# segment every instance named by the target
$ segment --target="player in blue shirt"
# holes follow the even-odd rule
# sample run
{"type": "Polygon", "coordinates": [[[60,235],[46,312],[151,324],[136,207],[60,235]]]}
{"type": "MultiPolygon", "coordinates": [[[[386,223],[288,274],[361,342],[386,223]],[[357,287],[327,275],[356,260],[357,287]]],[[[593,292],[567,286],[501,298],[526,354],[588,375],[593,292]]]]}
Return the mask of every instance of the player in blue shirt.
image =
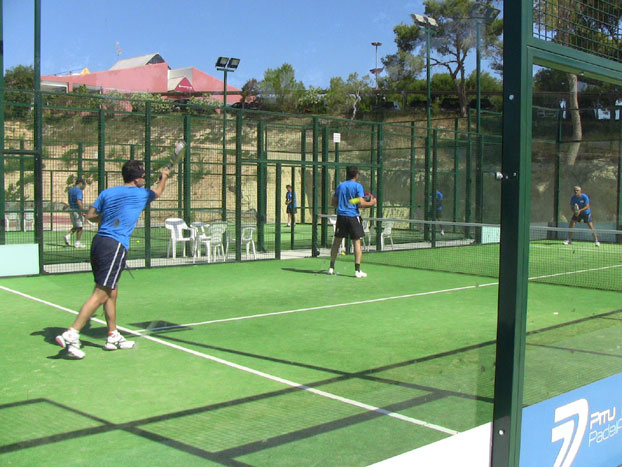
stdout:
{"type": "Polygon", "coordinates": [[[85,187],[85,183],[82,178],[78,178],[75,182],[75,185],[68,190],[68,199],[70,211],[70,216],[72,223],[72,228],[68,234],[64,237],[66,245],[71,246],[71,235],[76,232],[76,241],[74,245],[75,248],[86,248],[81,242],[81,239],[83,231],[83,215],[84,217],[83,191],[85,187]]]}
{"type": "Polygon", "coordinates": [[[162,170],[160,182],[154,190],[144,188],[145,180],[145,172],[142,162],[133,160],[125,163],[122,168],[124,185],[109,188],[102,191],[87,213],[87,219],[100,223],[97,235],[93,239],[91,250],[91,263],[95,286],[91,296],[82,306],[79,313],[71,327],[56,338],[57,343],[68,350],[69,355],[78,359],[84,358],[85,354],[80,348],[80,331],[99,307],[103,305],[108,328],[108,336],[104,350],[128,349],[134,347],[134,342],[128,341],[118,332],[116,324],[116,304],[118,292],[118,282],[125,265],[131,235],[142,212],[146,206],[163,193],[170,171],[167,167],[162,170]]]}
{"type": "Polygon", "coordinates": [[[291,185],[286,185],[287,192],[286,195],[286,211],[288,215],[288,220],[287,227],[291,226],[295,221],[295,216],[297,208],[296,195],[291,185]]]}
{"type": "Polygon", "coordinates": [[[334,274],[335,261],[341,244],[344,238],[349,236],[352,241],[354,249],[355,267],[355,277],[359,278],[363,278],[367,276],[360,268],[362,257],[361,239],[364,234],[359,208],[363,208],[375,206],[377,202],[376,198],[371,196],[369,200],[365,200],[365,194],[362,185],[358,182],[359,172],[357,166],[350,166],[346,168],[346,180],[338,185],[331,201],[331,206],[337,207],[337,219],[335,228],[334,239],[331,250],[331,260],[328,274],[334,274]],[[350,201],[357,199],[354,203],[350,201]]]}
{"type": "MultiPolygon", "coordinates": [[[[594,230],[594,227],[590,205],[590,200],[587,194],[583,193],[580,186],[574,186],[574,194],[571,198],[570,203],[573,211],[573,215],[569,224],[570,229],[574,228],[577,222],[582,222],[587,223],[592,230],[595,242],[595,246],[600,246],[597,234],[594,230]]],[[[571,230],[568,234],[568,239],[564,241],[565,246],[572,243],[572,234],[571,230]]]]}
{"type": "MultiPolygon", "coordinates": [[[[436,191],[436,196],[432,195],[430,196],[431,198],[432,210],[434,218],[432,219],[435,221],[440,221],[442,216],[443,204],[444,197],[442,192],[439,190],[436,191]],[[437,207],[434,211],[434,204],[437,207]]],[[[445,235],[442,225],[439,225],[441,232],[440,230],[441,235],[445,235]]]]}

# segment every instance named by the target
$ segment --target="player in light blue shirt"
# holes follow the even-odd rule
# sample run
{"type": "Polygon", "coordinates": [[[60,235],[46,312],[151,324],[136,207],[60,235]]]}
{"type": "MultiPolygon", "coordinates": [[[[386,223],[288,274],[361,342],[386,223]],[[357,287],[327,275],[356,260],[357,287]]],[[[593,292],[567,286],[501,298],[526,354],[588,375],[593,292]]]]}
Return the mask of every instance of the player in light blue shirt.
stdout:
{"type": "MultiPolygon", "coordinates": [[[[570,204],[573,211],[573,215],[569,224],[570,229],[574,228],[577,222],[585,222],[593,232],[593,236],[595,241],[595,246],[600,246],[597,234],[594,230],[594,224],[592,218],[590,203],[590,200],[587,194],[583,193],[580,186],[574,186],[574,195],[571,197],[570,204]]],[[[564,241],[565,246],[572,243],[572,230],[568,234],[568,239],[564,241]]]]}
{"type": "Polygon", "coordinates": [[[84,248],[85,246],[81,243],[81,239],[83,231],[83,212],[84,208],[83,199],[83,191],[86,185],[84,180],[82,178],[78,178],[75,182],[74,186],[69,189],[68,194],[68,199],[70,211],[70,216],[72,224],[72,229],[64,237],[66,245],[71,246],[71,235],[76,232],[76,241],[74,245],[75,248],[84,248]]]}
{"type": "Polygon", "coordinates": [[[131,235],[142,212],[147,205],[163,193],[170,169],[166,168],[162,169],[160,182],[154,190],[144,188],[146,174],[142,162],[133,160],[125,163],[122,168],[124,185],[109,188],[101,192],[97,199],[86,214],[87,219],[101,224],[91,246],[91,263],[95,286],[91,296],[82,306],[72,326],[55,339],[61,347],[67,348],[70,357],[81,359],[86,355],[80,348],[80,331],[99,307],[103,305],[108,328],[108,338],[104,346],[104,350],[129,349],[134,347],[134,342],[128,341],[118,332],[116,324],[116,306],[118,291],[118,282],[125,265],[131,235]]]}
{"type": "Polygon", "coordinates": [[[360,216],[359,208],[363,208],[375,206],[378,201],[371,194],[367,200],[362,186],[358,181],[359,173],[357,166],[350,166],[346,168],[346,180],[338,185],[331,201],[331,205],[337,208],[337,220],[335,225],[334,240],[331,249],[331,260],[328,274],[334,274],[335,262],[343,239],[349,236],[352,241],[354,250],[355,268],[355,277],[359,278],[363,278],[367,276],[360,268],[362,257],[361,239],[364,235],[362,220],[360,216]]]}

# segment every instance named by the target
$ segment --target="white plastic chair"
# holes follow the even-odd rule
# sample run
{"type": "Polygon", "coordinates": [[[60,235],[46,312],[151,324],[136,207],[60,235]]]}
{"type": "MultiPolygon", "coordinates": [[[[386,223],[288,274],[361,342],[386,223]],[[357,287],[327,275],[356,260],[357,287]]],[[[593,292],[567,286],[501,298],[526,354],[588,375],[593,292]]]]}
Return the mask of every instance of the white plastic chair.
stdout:
{"type": "Polygon", "coordinates": [[[365,250],[365,251],[369,251],[371,244],[371,233],[370,222],[367,220],[363,220],[362,223],[364,235],[362,239],[361,238],[362,246],[365,250]]]}
{"type": "Polygon", "coordinates": [[[381,233],[381,250],[384,250],[384,247],[385,239],[389,239],[391,244],[391,248],[394,249],[394,245],[392,237],[392,230],[394,223],[393,221],[385,221],[382,223],[383,229],[381,233]]]}
{"type": "Polygon", "coordinates": [[[23,223],[24,228],[23,226],[24,231],[30,231],[34,230],[35,219],[34,218],[34,212],[30,211],[24,212],[23,223]]]}
{"type": "Polygon", "coordinates": [[[204,234],[199,235],[198,240],[198,255],[200,258],[201,245],[204,245],[206,249],[206,255],[209,263],[212,257],[215,259],[218,251],[220,251],[224,263],[226,259],[224,238],[223,237],[227,229],[227,225],[226,222],[216,222],[204,229],[204,234]]]}
{"type": "Polygon", "coordinates": [[[246,249],[246,258],[249,259],[249,250],[252,248],[253,259],[256,259],[256,250],[254,240],[254,233],[257,227],[254,226],[248,226],[243,228],[241,236],[241,242],[245,245],[246,249]]]}
{"type": "Polygon", "coordinates": [[[5,214],[5,231],[18,231],[20,226],[19,225],[19,215],[16,213],[9,213],[5,214]],[[11,228],[11,224],[13,224],[14,228],[11,228]]]}
{"type": "Polygon", "coordinates": [[[169,218],[165,220],[165,226],[170,232],[170,238],[167,250],[167,257],[169,257],[172,249],[172,257],[176,258],[177,243],[182,243],[184,247],[183,252],[183,256],[186,256],[186,245],[190,245],[193,249],[195,238],[195,230],[188,227],[184,220],[179,218],[169,218]],[[188,232],[190,236],[184,236],[184,232],[188,232]]]}

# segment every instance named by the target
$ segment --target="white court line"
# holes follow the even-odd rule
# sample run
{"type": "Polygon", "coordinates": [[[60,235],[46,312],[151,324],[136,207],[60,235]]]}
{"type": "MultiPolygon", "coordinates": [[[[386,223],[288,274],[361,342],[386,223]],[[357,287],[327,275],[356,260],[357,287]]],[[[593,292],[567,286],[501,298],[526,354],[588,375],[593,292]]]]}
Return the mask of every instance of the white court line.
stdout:
{"type": "MultiPolygon", "coordinates": [[[[243,320],[259,318],[282,315],[307,311],[311,311],[372,303],[422,296],[474,289],[480,287],[484,287],[496,285],[499,283],[497,282],[475,285],[446,289],[402,295],[350,302],[312,307],[302,308],[290,310],[228,318],[191,323],[166,326],[154,328],[148,331],[152,331],[183,328],[188,327],[243,320]]],[[[135,332],[140,333],[146,332],[146,330],[138,330],[135,332]]]]}
{"type": "MultiPolygon", "coordinates": [[[[147,335],[142,335],[136,331],[119,326],[117,327],[122,331],[183,352],[237,369],[270,380],[295,388],[309,392],[329,399],[347,404],[362,409],[384,415],[451,435],[455,435],[460,432],[451,429],[406,416],[377,407],[320,390],[276,376],[272,375],[241,365],[207,354],[200,352],[175,344],[147,335]]],[[[0,285],[0,289],[17,295],[52,307],[76,315],[77,311],[55,304],[0,285]]],[[[97,319],[91,319],[94,321],[105,325],[104,321],[97,319]]]]}

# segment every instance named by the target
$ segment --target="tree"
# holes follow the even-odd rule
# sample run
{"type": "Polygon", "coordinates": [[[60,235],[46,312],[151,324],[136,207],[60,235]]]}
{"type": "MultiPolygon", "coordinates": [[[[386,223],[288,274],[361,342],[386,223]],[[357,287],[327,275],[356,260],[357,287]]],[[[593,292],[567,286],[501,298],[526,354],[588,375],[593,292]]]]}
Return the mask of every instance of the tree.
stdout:
{"type": "Polygon", "coordinates": [[[304,84],[295,80],[295,72],[292,66],[285,62],[281,67],[274,69],[267,69],[264,73],[264,78],[259,85],[261,92],[264,97],[264,102],[274,107],[275,110],[284,111],[294,111],[298,100],[304,90],[304,84]]]}
{"type": "MultiPolygon", "coordinates": [[[[470,51],[476,47],[476,20],[472,18],[471,11],[476,3],[480,3],[492,7],[496,0],[488,0],[477,2],[471,0],[424,0],[425,15],[436,19],[439,25],[438,29],[431,35],[431,49],[436,51],[436,57],[431,57],[432,65],[445,68],[452,81],[455,92],[458,96],[463,115],[466,114],[467,100],[466,60],[470,51]]],[[[399,50],[408,53],[412,53],[419,48],[424,52],[427,38],[424,30],[414,23],[414,16],[412,14],[413,24],[409,26],[399,25],[394,30],[396,36],[395,41],[399,50]]],[[[496,20],[491,26],[480,28],[482,45],[480,49],[485,57],[490,53],[491,44],[495,44],[502,31],[501,20],[496,20]]]]}
{"type": "Polygon", "coordinates": [[[7,70],[4,77],[5,91],[5,102],[10,104],[5,107],[5,118],[23,118],[27,116],[33,104],[33,96],[32,92],[27,92],[33,90],[34,86],[34,70],[32,66],[18,65],[7,70]],[[18,90],[22,90],[21,92],[11,91],[11,89],[18,90]]]}
{"type": "MultiPolygon", "coordinates": [[[[358,112],[364,104],[363,97],[371,94],[372,86],[372,81],[369,75],[359,77],[357,73],[350,73],[346,82],[340,77],[333,77],[330,81],[330,87],[326,94],[326,102],[330,112],[334,114],[350,115],[352,119],[355,119],[358,112]]],[[[369,107],[363,110],[370,110],[369,107]]]]}
{"type": "Polygon", "coordinates": [[[310,85],[309,89],[305,90],[299,98],[296,107],[298,112],[318,114],[326,112],[326,103],[323,91],[319,88],[310,85]]]}
{"type": "Polygon", "coordinates": [[[251,101],[256,102],[261,100],[260,97],[261,91],[259,83],[257,79],[253,78],[245,83],[242,87],[241,96],[241,102],[243,106],[246,103],[251,101]]]}
{"type": "MultiPolygon", "coordinates": [[[[553,41],[564,46],[574,48],[619,62],[622,58],[622,45],[619,38],[619,25],[622,20],[622,5],[619,1],[613,6],[609,0],[534,0],[534,22],[543,28],[553,33],[553,41]]],[[[583,135],[578,96],[578,76],[573,73],[568,73],[568,86],[569,94],[568,111],[571,119],[572,129],[572,142],[569,146],[567,160],[568,165],[574,165],[579,152],[583,135]]]]}

